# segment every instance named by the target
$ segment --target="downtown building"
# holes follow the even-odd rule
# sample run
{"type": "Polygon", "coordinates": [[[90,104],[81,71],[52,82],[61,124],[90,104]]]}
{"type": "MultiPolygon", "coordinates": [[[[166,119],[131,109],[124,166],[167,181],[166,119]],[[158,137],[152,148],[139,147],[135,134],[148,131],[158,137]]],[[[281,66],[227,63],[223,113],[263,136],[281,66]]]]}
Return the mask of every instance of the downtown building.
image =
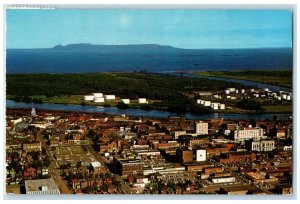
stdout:
{"type": "Polygon", "coordinates": [[[275,141],[273,140],[267,140],[255,141],[249,140],[245,142],[245,146],[248,151],[273,151],[275,148],[275,141]]]}
{"type": "Polygon", "coordinates": [[[44,179],[30,180],[26,180],[25,182],[25,186],[26,194],[36,195],[49,194],[60,194],[60,191],[53,178],[49,178],[51,179],[44,179]]]}
{"type": "Polygon", "coordinates": [[[207,135],[208,133],[208,123],[200,121],[199,123],[196,123],[196,134],[199,135],[207,135]]]}
{"type": "Polygon", "coordinates": [[[261,140],[263,136],[263,130],[264,129],[255,127],[256,128],[248,127],[250,128],[245,128],[242,130],[235,130],[233,136],[233,138],[234,142],[239,143],[245,143],[246,140],[250,140],[257,141],[261,140]]]}

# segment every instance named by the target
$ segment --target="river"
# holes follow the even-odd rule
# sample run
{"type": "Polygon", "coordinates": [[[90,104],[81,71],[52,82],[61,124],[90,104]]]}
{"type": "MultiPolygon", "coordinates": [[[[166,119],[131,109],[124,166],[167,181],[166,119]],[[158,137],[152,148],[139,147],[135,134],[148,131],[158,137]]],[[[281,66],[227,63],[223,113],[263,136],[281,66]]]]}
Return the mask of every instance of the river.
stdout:
{"type": "Polygon", "coordinates": [[[98,113],[103,113],[115,115],[119,115],[124,114],[132,116],[150,117],[157,118],[166,118],[170,116],[182,116],[188,119],[197,120],[204,120],[212,118],[220,118],[238,120],[248,120],[252,119],[257,120],[263,120],[267,119],[272,120],[274,115],[275,115],[281,120],[287,120],[292,114],[249,114],[227,113],[217,113],[198,115],[194,115],[189,113],[183,114],[172,113],[167,111],[153,110],[145,110],[132,108],[124,109],[119,109],[116,107],[89,106],[74,105],[68,104],[56,104],[44,103],[40,104],[36,103],[32,103],[16,102],[12,100],[6,99],[6,107],[11,108],[36,108],[38,113],[38,109],[53,110],[79,111],[83,112],[98,113]]]}

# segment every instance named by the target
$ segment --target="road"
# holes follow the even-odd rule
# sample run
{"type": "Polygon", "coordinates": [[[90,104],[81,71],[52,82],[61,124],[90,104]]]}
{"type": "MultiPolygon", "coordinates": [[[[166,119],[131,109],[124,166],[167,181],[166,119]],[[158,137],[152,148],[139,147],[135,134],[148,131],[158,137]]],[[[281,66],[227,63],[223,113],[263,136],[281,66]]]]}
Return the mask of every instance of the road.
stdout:
{"type": "Polygon", "coordinates": [[[38,138],[41,143],[42,149],[43,147],[46,151],[46,153],[49,157],[51,162],[49,168],[48,166],[49,171],[55,182],[58,186],[62,194],[72,194],[72,193],[68,187],[66,181],[65,181],[61,178],[59,169],[57,168],[56,163],[53,157],[53,156],[50,151],[48,146],[45,141],[42,137],[39,131],[38,133],[38,138]]]}
{"type": "MultiPolygon", "coordinates": [[[[91,155],[104,166],[105,170],[105,173],[110,173],[112,174],[108,167],[105,165],[107,162],[107,160],[100,155],[100,154],[95,151],[91,145],[88,145],[86,146],[91,155]]],[[[121,191],[125,194],[134,194],[136,193],[127,183],[126,184],[124,180],[121,176],[114,174],[113,174],[116,179],[120,182],[121,186],[121,191]]],[[[92,141],[89,139],[88,139],[90,144],[92,144],[92,141]]]]}

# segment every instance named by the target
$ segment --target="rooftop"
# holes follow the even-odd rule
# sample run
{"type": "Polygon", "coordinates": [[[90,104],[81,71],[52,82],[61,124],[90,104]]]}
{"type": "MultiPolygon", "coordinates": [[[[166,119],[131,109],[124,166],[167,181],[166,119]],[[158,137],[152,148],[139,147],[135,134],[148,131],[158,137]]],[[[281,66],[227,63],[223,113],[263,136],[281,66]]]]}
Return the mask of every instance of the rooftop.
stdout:
{"type": "Polygon", "coordinates": [[[53,178],[49,178],[51,179],[46,179],[30,180],[26,180],[25,182],[25,186],[26,192],[38,191],[42,191],[42,187],[47,187],[47,190],[59,190],[53,178]]]}

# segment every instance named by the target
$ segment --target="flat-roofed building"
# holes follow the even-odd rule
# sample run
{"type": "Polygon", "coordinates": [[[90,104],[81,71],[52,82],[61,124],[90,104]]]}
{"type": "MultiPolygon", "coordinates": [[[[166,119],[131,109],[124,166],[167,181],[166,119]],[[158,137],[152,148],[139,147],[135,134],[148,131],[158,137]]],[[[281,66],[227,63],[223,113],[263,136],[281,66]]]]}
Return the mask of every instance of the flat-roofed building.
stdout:
{"type": "Polygon", "coordinates": [[[191,150],[178,149],[176,152],[176,155],[180,162],[184,163],[188,163],[193,161],[193,151],[191,150]]]}
{"type": "Polygon", "coordinates": [[[199,135],[207,135],[208,133],[208,123],[204,122],[200,121],[202,122],[196,123],[196,134],[199,135]]]}
{"type": "Polygon", "coordinates": [[[253,141],[249,141],[249,140],[245,142],[246,149],[249,151],[271,151],[275,149],[275,141],[273,140],[269,140],[253,141]]]}
{"type": "Polygon", "coordinates": [[[246,195],[248,192],[248,188],[243,186],[223,186],[220,188],[220,192],[221,194],[234,195],[246,195]]]}
{"type": "Polygon", "coordinates": [[[25,186],[26,194],[38,195],[45,194],[60,194],[60,191],[53,178],[49,178],[51,179],[46,179],[30,180],[26,180],[25,182],[25,186]]]}
{"type": "Polygon", "coordinates": [[[252,152],[230,152],[226,153],[222,153],[221,155],[221,158],[218,160],[222,163],[240,162],[243,161],[255,161],[256,159],[256,153],[252,152]]]}
{"type": "Polygon", "coordinates": [[[114,157],[114,164],[116,168],[116,169],[120,175],[124,176],[133,175],[142,175],[143,173],[143,167],[144,165],[142,161],[137,159],[127,159],[122,157],[118,155],[114,157]]]}
{"type": "Polygon", "coordinates": [[[245,128],[242,130],[235,130],[234,133],[234,142],[239,143],[243,143],[247,140],[254,139],[252,140],[256,141],[260,140],[263,136],[263,129],[261,128],[257,128],[257,127],[255,128],[245,128]]]}
{"type": "Polygon", "coordinates": [[[210,179],[213,184],[226,183],[232,183],[236,181],[236,178],[234,177],[230,177],[230,176],[228,177],[224,177],[212,178],[210,179]]]}
{"type": "Polygon", "coordinates": [[[174,136],[174,139],[179,139],[177,138],[181,135],[185,135],[186,133],[186,131],[184,130],[178,130],[180,131],[175,131],[173,132],[174,136]]]}
{"type": "Polygon", "coordinates": [[[41,151],[41,142],[36,142],[32,143],[24,143],[23,146],[23,150],[26,152],[34,152],[41,151]]]}

